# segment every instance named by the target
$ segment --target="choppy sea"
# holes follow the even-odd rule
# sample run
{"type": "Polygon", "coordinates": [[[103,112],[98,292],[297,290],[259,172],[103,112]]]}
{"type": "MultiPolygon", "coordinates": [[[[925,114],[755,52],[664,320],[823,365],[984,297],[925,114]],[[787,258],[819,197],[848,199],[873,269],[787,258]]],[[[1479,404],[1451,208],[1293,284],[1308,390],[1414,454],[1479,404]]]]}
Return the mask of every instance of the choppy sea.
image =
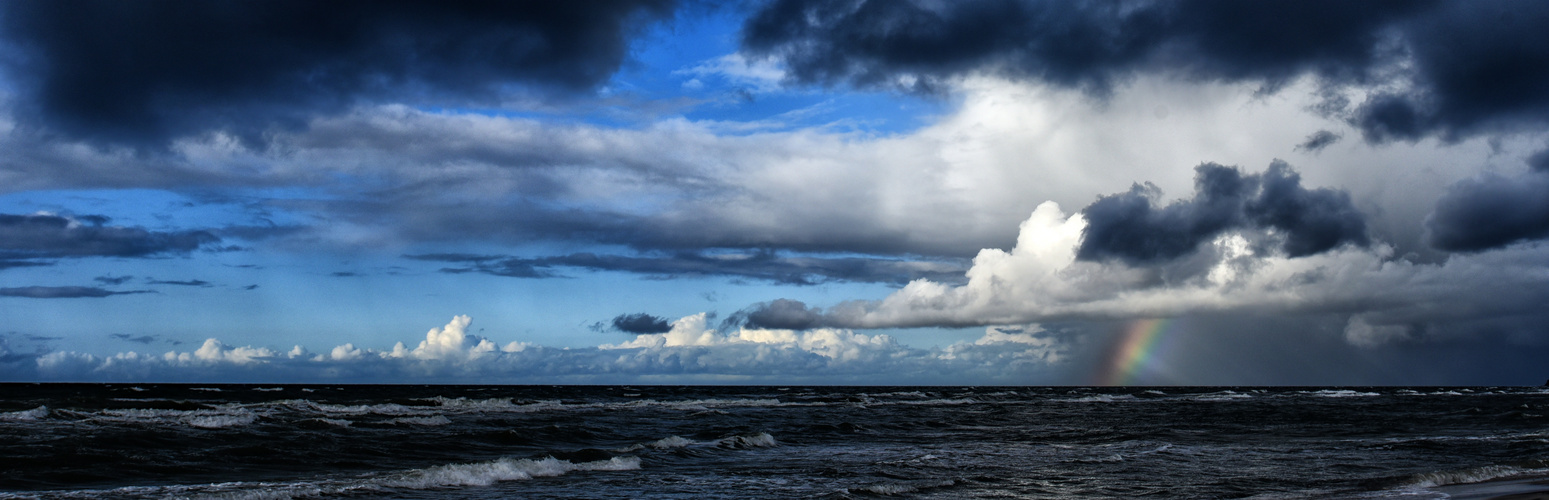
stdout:
{"type": "Polygon", "coordinates": [[[881,498],[1482,498],[1534,490],[1549,468],[1549,390],[1532,388],[1311,388],[442,386],[0,384],[0,498],[881,498]]]}

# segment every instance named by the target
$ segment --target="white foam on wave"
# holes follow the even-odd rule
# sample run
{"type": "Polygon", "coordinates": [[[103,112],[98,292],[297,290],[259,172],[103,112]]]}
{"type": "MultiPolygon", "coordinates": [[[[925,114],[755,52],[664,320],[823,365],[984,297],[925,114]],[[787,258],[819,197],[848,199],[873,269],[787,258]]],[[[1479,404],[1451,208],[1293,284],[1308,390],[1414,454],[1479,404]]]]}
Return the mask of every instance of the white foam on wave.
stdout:
{"type": "Polygon", "coordinates": [[[1254,397],[1254,395],[1238,393],[1234,391],[1223,391],[1219,392],[1199,395],[1191,399],[1198,401],[1225,401],[1241,399],[1246,399],[1254,397]]]}
{"type": "Polygon", "coordinates": [[[323,413],[338,415],[356,415],[373,414],[391,416],[398,416],[422,414],[431,412],[436,410],[418,409],[394,403],[363,405],[340,405],[319,403],[308,400],[296,400],[287,402],[291,404],[298,404],[323,413]]]}
{"type": "Polygon", "coordinates": [[[251,389],[254,391],[267,392],[272,392],[282,391],[286,390],[282,387],[265,388],[260,387],[251,389]]]}
{"type": "Polygon", "coordinates": [[[222,389],[218,388],[195,387],[190,389],[194,391],[215,392],[222,392],[222,389]]]}
{"type": "Polygon", "coordinates": [[[770,434],[763,432],[757,433],[759,434],[734,436],[717,440],[715,443],[720,446],[739,448],[754,448],[775,447],[780,445],[770,434]]]}
{"type": "Polygon", "coordinates": [[[793,404],[781,402],[777,399],[767,398],[763,399],[704,399],[677,401],[661,401],[650,399],[620,403],[600,403],[595,405],[599,407],[614,408],[621,407],[627,408],[646,407],[664,407],[681,410],[703,410],[711,408],[766,407],[788,406],[793,404]]]}
{"type": "Polygon", "coordinates": [[[424,426],[437,426],[446,425],[452,423],[450,419],[443,415],[435,415],[426,417],[402,417],[389,420],[388,423],[395,424],[406,424],[424,426]]]}
{"type": "Polygon", "coordinates": [[[1334,398],[1343,397],[1366,397],[1379,396],[1379,393],[1371,392],[1360,392],[1352,390],[1345,389],[1341,390],[1322,390],[1305,393],[1313,396],[1334,398]]]}
{"type": "Polygon", "coordinates": [[[682,448],[701,443],[677,435],[674,435],[647,443],[639,443],[623,448],[615,450],[621,452],[632,452],[646,448],[665,449],[671,449],[682,448]]]}
{"type": "Polygon", "coordinates": [[[312,420],[314,420],[338,427],[345,428],[350,427],[353,423],[352,421],[343,419],[317,418],[312,420]]]}
{"type": "Polygon", "coordinates": [[[486,486],[497,482],[556,476],[575,471],[622,471],[639,469],[641,463],[637,457],[616,457],[603,461],[575,463],[550,457],[538,460],[505,458],[489,462],[446,465],[405,473],[381,482],[383,486],[414,489],[455,486],[486,486]]]}
{"type": "Polygon", "coordinates": [[[34,421],[46,417],[49,413],[47,406],[39,406],[39,407],[27,410],[0,413],[0,421],[34,421]]]}
{"type": "Polygon", "coordinates": [[[232,427],[244,426],[252,423],[256,420],[257,416],[250,413],[246,414],[226,415],[210,415],[192,416],[184,419],[184,422],[191,426],[206,429],[216,429],[232,427]]]}
{"type": "Polygon", "coordinates": [[[514,405],[510,398],[470,399],[464,397],[452,398],[447,398],[443,396],[437,396],[430,399],[439,403],[442,408],[450,408],[476,410],[510,410],[517,409],[518,405],[514,405]]]}
{"type": "Polygon", "coordinates": [[[698,443],[692,440],[675,435],[646,444],[648,446],[660,449],[681,448],[698,443]]]}
{"type": "Polygon", "coordinates": [[[216,429],[249,425],[258,419],[258,415],[248,409],[239,407],[226,407],[215,409],[183,410],[163,409],[114,409],[104,410],[91,418],[113,421],[148,424],[163,424],[178,423],[204,429],[216,429]]]}

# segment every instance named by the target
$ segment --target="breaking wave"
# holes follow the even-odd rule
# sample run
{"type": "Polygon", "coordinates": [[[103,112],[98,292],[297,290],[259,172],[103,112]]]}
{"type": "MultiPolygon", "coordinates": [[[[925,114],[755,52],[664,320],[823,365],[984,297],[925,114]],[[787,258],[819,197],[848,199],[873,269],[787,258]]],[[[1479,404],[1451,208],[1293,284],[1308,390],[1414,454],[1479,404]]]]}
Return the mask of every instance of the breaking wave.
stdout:
{"type": "Polygon", "coordinates": [[[27,410],[0,413],[0,421],[31,421],[40,419],[46,417],[49,413],[47,406],[39,406],[39,407],[27,410]]]}
{"type": "Polygon", "coordinates": [[[1458,470],[1429,472],[1414,475],[1402,485],[1408,488],[1432,488],[1440,486],[1476,483],[1518,477],[1534,477],[1549,474],[1549,469],[1543,468],[1526,468],[1504,465],[1491,465],[1458,470]]]}
{"type": "Polygon", "coordinates": [[[232,482],[215,484],[117,488],[110,490],[86,490],[50,492],[42,497],[32,495],[20,497],[0,492],[0,498],[97,498],[101,497],[214,498],[247,500],[270,499],[275,500],[333,495],[391,494],[395,491],[490,485],[501,482],[556,476],[578,471],[628,471],[640,469],[639,458],[624,456],[599,461],[575,463],[550,457],[539,459],[518,459],[504,458],[487,462],[452,464],[370,476],[357,479],[285,482],[232,482]]]}

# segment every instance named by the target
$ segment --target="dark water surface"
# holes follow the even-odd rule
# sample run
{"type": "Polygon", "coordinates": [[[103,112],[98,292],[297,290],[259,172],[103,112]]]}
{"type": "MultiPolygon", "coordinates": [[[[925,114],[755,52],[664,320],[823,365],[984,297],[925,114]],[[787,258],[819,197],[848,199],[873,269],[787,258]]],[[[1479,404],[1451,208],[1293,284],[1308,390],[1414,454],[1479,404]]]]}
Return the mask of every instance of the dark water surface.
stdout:
{"type": "Polygon", "coordinates": [[[0,498],[330,497],[453,498],[690,498],[713,497],[846,498],[897,496],[929,498],[1237,498],[1447,498],[1460,483],[1549,476],[1549,391],[1536,388],[1199,388],[340,386],[0,384],[0,498]]]}

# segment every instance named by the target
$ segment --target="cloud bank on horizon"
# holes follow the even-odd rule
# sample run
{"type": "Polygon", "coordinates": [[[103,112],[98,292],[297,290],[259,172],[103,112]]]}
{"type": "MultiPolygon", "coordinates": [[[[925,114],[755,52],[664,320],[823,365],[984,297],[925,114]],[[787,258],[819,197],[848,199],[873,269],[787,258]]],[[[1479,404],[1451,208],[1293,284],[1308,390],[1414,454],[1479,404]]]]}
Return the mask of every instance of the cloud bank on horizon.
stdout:
{"type": "Polygon", "coordinates": [[[377,380],[618,382],[737,382],[1084,383],[1123,324],[1153,318],[1194,318],[1151,382],[1496,383],[1543,378],[1529,362],[1499,362],[1501,353],[1549,353],[1549,33],[1549,5],[1503,1],[1179,1],[1118,4],[1004,0],[954,2],[775,0],[738,8],[649,0],[573,5],[480,3],[5,2],[0,11],[0,226],[0,315],[16,319],[0,339],[0,376],[21,380],[377,380]],[[504,333],[501,346],[459,317],[414,348],[384,344],[406,326],[465,312],[504,333]],[[1299,359],[1349,361],[1315,377],[1270,361],[1293,345],[1299,359]],[[148,355],[125,349],[158,341],[204,343],[194,351],[148,355]],[[1450,352],[1458,361],[1429,373],[1413,368],[1450,352]],[[921,329],[939,329],[941,339],[917,348],[921,329]]]}
{"type": "Polygon", "coordinates": [[[398,341],[390,350],[376,350],[344,344],[318,354],[299,346],[283,352],[264,347],[231,346],[211,337],[193,351],[169,351],[160,355],[128,351],[105,357],[75,352],[53,352],[33,358],[12,353],[0,343],[0,374],[11,380],[71,380],[179,382],[226,381],[249,382],[440,383],[479,380],[489,383],[782,383],[849,384],[948,383],[1016,385],[1043,376],[1062,354],[1059,345],[1041,332],[989,330],[976,342],[962,342],[938,349],[911,349],[882,334],[870,335],[835,329],[792,330],[744,329],[723,333],[708,327],[706,314],[701,313],[676,320],[666,332],[640,335],[628,342],[581,349],[559,349],[514,342],[499,347],[490,339],[467,333],[472,318],[458,315],[443,327],[431,329],[413,349],[398,341]]]}

